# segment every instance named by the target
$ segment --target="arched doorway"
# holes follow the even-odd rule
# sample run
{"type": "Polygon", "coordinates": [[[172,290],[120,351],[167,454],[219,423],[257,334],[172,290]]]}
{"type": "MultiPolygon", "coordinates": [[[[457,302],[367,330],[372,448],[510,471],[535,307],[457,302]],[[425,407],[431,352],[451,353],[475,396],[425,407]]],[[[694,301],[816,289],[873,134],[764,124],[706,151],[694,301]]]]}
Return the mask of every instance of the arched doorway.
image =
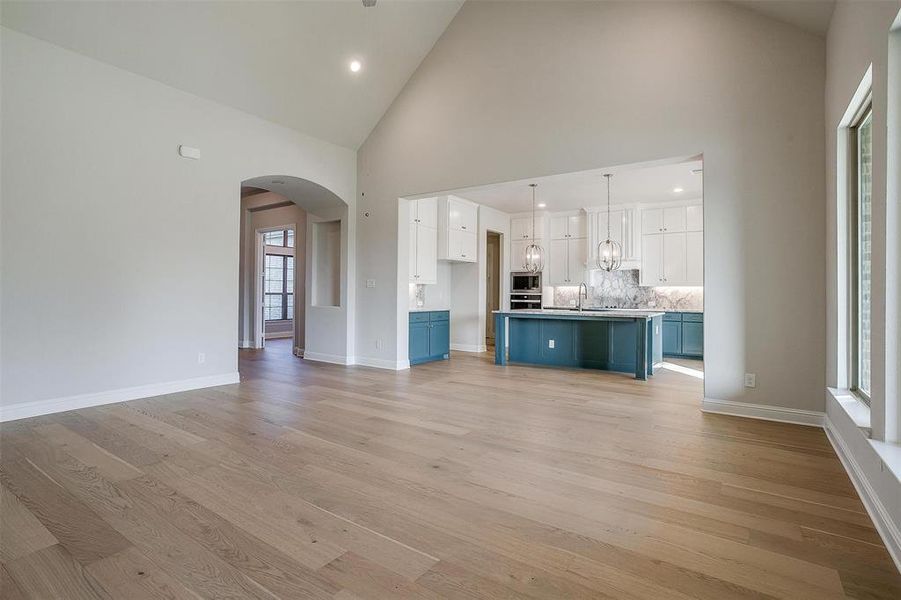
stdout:
{"type": "Polygon", "coordinates": [[[309,360],[347,364],[353,360],[349,343],[351,311],[348,300],[349,281],[348,258],[350,254],[348,228],[348,204],[328,188],[303,178],[281,175],[268,175],[246,179],[241,184],[241,200],[238,343],[241,348],[264,348],[267,338],[279,339],[278,344],[309,360]],[[294,341],[289,347],[286,337],[294,341]]]}

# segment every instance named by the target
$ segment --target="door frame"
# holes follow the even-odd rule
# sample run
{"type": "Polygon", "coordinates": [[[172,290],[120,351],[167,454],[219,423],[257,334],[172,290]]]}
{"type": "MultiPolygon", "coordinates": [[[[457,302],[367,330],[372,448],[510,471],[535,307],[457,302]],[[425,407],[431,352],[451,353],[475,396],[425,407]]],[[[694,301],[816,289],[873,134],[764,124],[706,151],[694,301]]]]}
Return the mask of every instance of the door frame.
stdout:
{"type": "Polygon", "coordinates": [[[290,230],[294,232],[295,250],[294,296],[295,307],[292,319],[292,348],[296,347],[296,335],[297,327],[296,318],[298,301],[296,292],[297,280],[297,244],[298,236],[294,224],[284,224],[286,225],[263,227],[255,229],[254,281],[253,330],[252,348],[261,349],[265,347],[265,322],[263,318],[264,294],[264,280],[265,276],[264,267],[265,248],[263,235],[268,232],[290,230]]]}

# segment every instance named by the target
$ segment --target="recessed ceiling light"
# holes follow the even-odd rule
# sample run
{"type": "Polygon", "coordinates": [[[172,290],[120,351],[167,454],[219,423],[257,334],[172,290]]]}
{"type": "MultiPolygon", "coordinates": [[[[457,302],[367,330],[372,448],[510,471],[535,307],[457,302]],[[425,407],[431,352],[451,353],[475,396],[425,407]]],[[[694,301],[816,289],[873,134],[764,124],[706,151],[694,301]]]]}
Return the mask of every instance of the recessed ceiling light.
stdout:
{"type": "Polygon", "coordinates": [[[362,67],[361,61],[357,60],[352,60],[349,65],[350,70],[355,73],[360,71],[362,67]]]}
{"type": "Polygon", "coordinates": [[[546,203],[538,203],[537,206],[539,208],[545,208],[547,206],[546,203]]]}
{"type": "Polygon", "coordinates": [[[675,193],[681,193],[685,190],[684,189],[680,187],[677,187],[673,189],[674,194],[675,193]]]}
{"type": "Polygon", "coordinates": [[[273,180],[272,183],[278,185],[282,185],[286,182],[283,180],[275,179],[277,180],[273,180]]]}

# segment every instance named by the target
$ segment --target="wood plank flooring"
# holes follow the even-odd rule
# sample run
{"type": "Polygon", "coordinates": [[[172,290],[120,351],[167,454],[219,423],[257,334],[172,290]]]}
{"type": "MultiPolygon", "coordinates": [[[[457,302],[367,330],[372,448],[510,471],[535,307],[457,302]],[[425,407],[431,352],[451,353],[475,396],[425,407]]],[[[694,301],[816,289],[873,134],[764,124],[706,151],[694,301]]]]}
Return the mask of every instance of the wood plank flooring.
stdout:
{"type": "Polygon", "coordinates": [[[454,354],[451,361],[420,365],[407,373],[307,363],[290,355],[290,341],[275,341],[264,351],[241,351],[242,383],[2,424],[0,460],[0,595],[4,598],[213,598],[218,599],[327,598],[338,599],[441,598],[794,599],[901,599],[901,579],[822,430],[700,413],[701,380],[665,369],[645,383],[625,375],[494,365],[490,355],[454,354]]]}

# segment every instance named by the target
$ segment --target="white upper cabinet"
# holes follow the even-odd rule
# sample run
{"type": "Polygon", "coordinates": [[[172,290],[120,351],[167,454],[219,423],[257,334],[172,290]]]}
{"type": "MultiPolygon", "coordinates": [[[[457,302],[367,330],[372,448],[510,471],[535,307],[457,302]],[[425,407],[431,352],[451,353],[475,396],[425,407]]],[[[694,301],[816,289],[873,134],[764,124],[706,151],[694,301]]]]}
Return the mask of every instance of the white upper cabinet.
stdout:
{"type": "Polygon", "coordinates": [[[699,286],[703,286],[703,232],[697,231],[691,231],[686,234],[686,285],[699,286]]]}
{"type": "Polygon", "coordinates": [[[534,227],[534,233],[532,226],[532,216],[511,217],[511,238],[513,241],[520,240],[529,240],[542,239],[544,236],[544,217],[536,215],[534,227]]]}
{"type": "Polygon", "coordinates": [[[576,215],[566,215],[552,216],[550,219],[550,235],[551,239],[556,239],[587,238],[587,220],[586,215],[582,214],[576,215]]]}
{"type": "Polygon", "coordinates": [[[478,211],[478,205],[465,200],[451,196],[447,198],[447,205],[448,227],[451,230],[467,231],[477,233],[478,211]]]}
{"type": "Polygon", "coordinates": [[[477,262],[478,205],[467,200],[453,196],[445,196],[438,199],[437,203],[438,259],[459,262],[477,262]]]}
{"type": "Polygon", "coordinates": [[[438,203],[436,197],[410,201],[409,206],[409,279],[411,283],[430,284],[437,284],[438,216],[438,203]]]}
{"type": "Polygon", "coordinates": [[[699,205],[691,206],[686,207],[686,231],[693,232],[703,231],[703,206],[699,205]]]}
{"type": "Polygon", "coordinates": [[[642,230],[640,284],[644,286],[703,286],[703,207],[699,205],[683,206],[647,209],[641,210],[642,230]]]}
{"type": "Polygon", "coordinates": [[[585,238],[577,239],[559,239],[551,240],[549,250],[549,284],[553,286],[562,286],[577,285],[585,280],[585,264],[587,260],[587,246],[585,238]]]}
{"type": "Polygon", "coordinates": [[[681,206],[677,207],[673,207],[649,209],[642,210],[642,234],[648,234],[669,232],[673,233],[686,231],[686,207],[681,206]]]}

